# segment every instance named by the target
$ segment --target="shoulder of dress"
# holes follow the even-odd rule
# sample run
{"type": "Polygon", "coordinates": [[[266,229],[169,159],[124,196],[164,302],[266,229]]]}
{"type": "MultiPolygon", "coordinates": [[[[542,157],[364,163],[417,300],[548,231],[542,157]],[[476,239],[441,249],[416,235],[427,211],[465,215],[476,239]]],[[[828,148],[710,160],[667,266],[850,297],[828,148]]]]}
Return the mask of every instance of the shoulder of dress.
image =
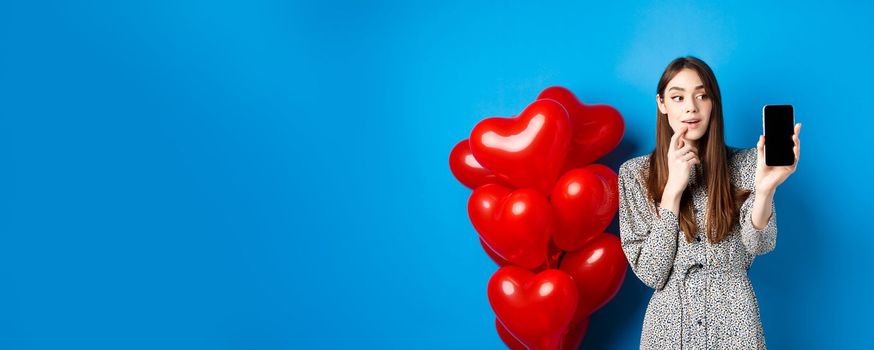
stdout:
{"type": "Polygon", "coordinates": [[[754,146],[753,148],[730,148],[729,153],[729,161],[731,172],[731,176],[736,187],[747,189],[752,187],[754,181],[757,162],[757,150],[754,146]]]}
{"type": "Polygon", "coordinates": [[[644,155],[639,156],[629,159],[620,165],[619,174],[618,174],[620,178],[625,177],[634,177],[639,176],[643,169],[648,169],[649,165],[649,154],[644,155]]]}
{"type": "Polygon", "coordinates": [[[755,167],[757,159],[757,151],[755,147],[751,148],[744,148],[728,147],[729,159],[729,164],[736,168],[742,168],[751,166],[755,167]]]}

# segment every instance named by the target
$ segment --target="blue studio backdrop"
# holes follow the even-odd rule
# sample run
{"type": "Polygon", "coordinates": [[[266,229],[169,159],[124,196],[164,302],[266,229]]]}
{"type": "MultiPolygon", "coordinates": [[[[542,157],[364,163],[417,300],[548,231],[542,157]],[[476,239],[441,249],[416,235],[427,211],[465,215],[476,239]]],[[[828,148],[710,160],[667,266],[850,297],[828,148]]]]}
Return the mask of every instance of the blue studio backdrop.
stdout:
{"type": "MultiPolygon", "coordinates": [[[[623,160],[651,151],[654,145],[655,85],[666,64],[676,56],[695,55],[712,65],[723,91],[727,142],[736,147],[753,147],[760,133],[763,104],[793,103],[803,143],[799,170],[777,190],[778,240],[776,250],[756,259],[750,273],[760,304],[767,344],[775,349],[872,348],[872,231],[869,225],[872,115],[870,107],[874,69],[872,5],[856,3],[679,1],[675,2],[475,1],[45,1],[3,2],[0,12],[0,349],[500,349],[485,283],[497,268],[482,250],[465,211],[469,190],[455,181],[448,168],[449,151],[481,118],[518,114],[545,86],[567,86],[586,103],[608,103],[623,113],[627,129],[622,144],[601,161],[616,170],[623,160]]],[[[618,296],[594,316],[583,349],[631,349],[638,345],[646,303],[651,293],[630,271],[618,296]]]]}

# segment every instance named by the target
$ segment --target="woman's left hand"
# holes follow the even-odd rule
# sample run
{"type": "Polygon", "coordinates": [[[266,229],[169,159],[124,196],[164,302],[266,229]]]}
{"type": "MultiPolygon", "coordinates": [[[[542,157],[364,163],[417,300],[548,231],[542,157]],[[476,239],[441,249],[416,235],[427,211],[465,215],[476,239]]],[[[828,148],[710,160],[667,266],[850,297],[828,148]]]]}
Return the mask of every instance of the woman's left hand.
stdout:
{"type": "Polygon", "coordinates": [[[794,144],[793,150],[795,157],[795,163],[789,166],[768,166],[765,162],[764,151],[765,143],[764,135],[760,135],[757,147],[757,162],[755,182],[756,190],[760,192],[772,192],[790,176],[796,170],[800,154],[800,144],[799,135],[801,124],[799,123],[795,125],[793,138],[794,144]]]}

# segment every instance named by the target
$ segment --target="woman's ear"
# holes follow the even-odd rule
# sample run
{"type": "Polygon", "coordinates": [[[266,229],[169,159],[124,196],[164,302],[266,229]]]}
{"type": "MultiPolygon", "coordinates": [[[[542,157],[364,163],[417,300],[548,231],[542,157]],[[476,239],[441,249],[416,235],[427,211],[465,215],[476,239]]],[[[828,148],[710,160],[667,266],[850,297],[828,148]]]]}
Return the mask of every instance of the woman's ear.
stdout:
{"type": "Polygon", "coordinates": [[[656,100],[659,111],[663,114],[667,114],[667,112],[666,107],[664,103],[664,99],[658,94],[656,96],[656,100]]]}

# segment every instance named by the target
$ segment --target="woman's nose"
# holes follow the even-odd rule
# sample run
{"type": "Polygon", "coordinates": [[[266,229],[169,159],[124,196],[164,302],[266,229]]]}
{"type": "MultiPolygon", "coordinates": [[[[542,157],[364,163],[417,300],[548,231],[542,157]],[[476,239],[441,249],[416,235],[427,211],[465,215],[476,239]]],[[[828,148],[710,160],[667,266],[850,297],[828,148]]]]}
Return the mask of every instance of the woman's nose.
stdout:
{"type": "Polygon", "coordinates": [[[690,101],[686,103],[686,108],[685,108],[687,113],[692,113],[697,112],[697,106],[695,102],[694,101],[690,101]]]}

